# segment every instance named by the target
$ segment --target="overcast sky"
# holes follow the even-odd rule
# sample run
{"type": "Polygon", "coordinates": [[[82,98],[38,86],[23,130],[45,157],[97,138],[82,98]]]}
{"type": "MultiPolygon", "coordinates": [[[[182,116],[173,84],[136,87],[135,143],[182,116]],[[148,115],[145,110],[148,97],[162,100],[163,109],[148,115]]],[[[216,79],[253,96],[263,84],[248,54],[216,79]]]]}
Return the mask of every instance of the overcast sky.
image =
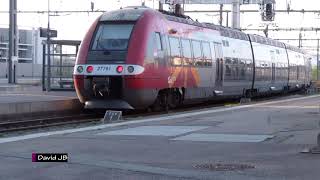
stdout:
{"type": "MultiPolygon", "coordinates": [[[[58,39],[69,39],[80,40],[90,25],[99,15],[99,13],[83,13],[81,14],[60,14],[60,16],[53,16],[50,18],[51,22],[51,27],[58,30],[58,39]]],[[[141,5],[142,0],[50,0],[50,10],[90,10],[90,2],[95,2],[95,9],[110,11],[122,7],[136,5],[141,5]]],[[[280,27],[320,27],[320,15],[311,13],[306,14],[296,13],[280,13],[276,15],[275,23],[280,27]]],[[[18,27],[29,28],[47,27],[47,18],[46,14],[18,14],[18,27]]],[[[315,10],[320,9],[320,0],[276,0],[276,9],[286,9],[286,4],[291,1],[291,9],[299,10],[304,9],[315,10]]],[[[27,11],[47,11],[48,4],[48,0],[18,0],[18,10],[27,11]]],[[[257,13],[248,13],[244,14],[241,14],[241,28],[258,28],[262,23],[260,15],[257,13]]],[[[210,13],[189,13],[188,15],[195,19],[197,19],[201,22],[212,22],[218,24],[219,16],[209,16],[210,13]]],[[[269,32],[271,38],[298,38],[298,32],[269,32]]],[[[216,5],[187,5],[185,10],[216,10],[220,7],[216,5]]],[[[0,13],[0,26],[7,27],[9,18],[7,13],[0,13]]],[[[0,0],[0,11],[8,11],[9,7],[9,0],[0,0]]],[[[302,35],[306,38],[311,38],[320,37],[320,33],[310,32],[303,32],[302,35]]],[[[146,0],[146,6],[158,8],[157,1],[146,0]]],[[[259,5],[243,5],[240,9],[250,9],[257,10],[259,5]]],[[[225,5],[225,9],[231,9],[231,5],[225,5]]],[[[250,33],[255,33],[260,34],[262,33],[254,32],[250,31],[250,33]]],[[[229,25],[231,24],[231,16],[230,18],[229,25]]],[[[225,22],[226,18],[224,18],[224,26],[225,22]]],[[[290,43],[295,45],[298,43],[290,43]]]]}

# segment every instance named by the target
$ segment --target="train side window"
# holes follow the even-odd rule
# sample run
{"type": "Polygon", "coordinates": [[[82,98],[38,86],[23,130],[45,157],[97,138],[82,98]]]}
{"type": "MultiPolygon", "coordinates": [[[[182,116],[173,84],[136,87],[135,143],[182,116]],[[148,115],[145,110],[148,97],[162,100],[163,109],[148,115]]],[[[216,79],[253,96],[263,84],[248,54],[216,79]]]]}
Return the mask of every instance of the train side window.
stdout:
{"type": "Polygon", "coordinates": [[[198,41],[192,40],[192,45],[194,58],[195,66],[202,66],[203,62],[202,61],[202,54],[201,43],[198,41]]]}
{"type": "Polygon", "coordinates": [[[202,42],[203,55],[204,63],[205,66],[212,66],[212,57],[210,48],[210,44],[207,42],[202,42]]]}
{"type": "Polygon", "coordinates": [[[232,58],[228,57],[226,57],[225,60],[225,80],[230,80],[234,79],[232,77],[233,72],[232,74],[233,69],[232,71],[233,66],[232,63],[232,58]]]}
{"type": "Polygon", "coordinates": [[[232,58],[232,64],[237,65],[238,65],[239,61],[239,59],[237,58],[232,58]]]}
{"type": "Polygon", "coordinates": [[[226,69],[225,72],[225,76],[226,80],[231,80],[231,69],[229,64],[227,64],[225,65],[226,69]]]}
{"type": "Polygon", "coordinates": [[[190,40],[186,39],[181,39],[182,51],[183,56],[184,60],[184,65],[188,65],[192,66],[193,65],[193,61],[192,56],[191,47],[190,40]]]}
{"type": "Polygon", "coordinates": [[[159,51],[162,51],[163,49],[161,38],[161,36],[159,32],[156,32],[155,34],[155,38],[158,52],[159,51]]]}
{"type": "Polygon", "coordinates": [[[178,38],[174,37],[169,37],[170,51],[171,57],[171,61],[172,65],[174,65],[178,66],[182,64],[182,61],[180,51],[180,42],[178,38]]]}
{"type": "Polygon", "coordinates": [[[227,57],[225,59],[225,63],[228,64],[232,64],[231,58],[227,57]]]}

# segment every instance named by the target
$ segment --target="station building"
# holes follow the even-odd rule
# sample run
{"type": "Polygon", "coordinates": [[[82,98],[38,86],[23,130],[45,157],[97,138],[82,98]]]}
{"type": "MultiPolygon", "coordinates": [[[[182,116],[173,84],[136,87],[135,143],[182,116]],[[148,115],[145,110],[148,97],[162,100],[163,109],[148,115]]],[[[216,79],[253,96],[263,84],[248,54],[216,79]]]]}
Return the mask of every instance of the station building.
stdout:
{"type": "MultiPolygon", "coordinates": [[[[42,60],[43,62],[42,55],[42,41],[45,39],[40,37],[40,29],[32,28],[34,29],[19,29],[18,34],[19,38],[18,43],[18,52],[17,73],[17,77],[41,77],[42,71],[42,60]]],[[[9,53],[9,28],[0,28],[0,78],[7,78],[7,64],[9,53]]]]}

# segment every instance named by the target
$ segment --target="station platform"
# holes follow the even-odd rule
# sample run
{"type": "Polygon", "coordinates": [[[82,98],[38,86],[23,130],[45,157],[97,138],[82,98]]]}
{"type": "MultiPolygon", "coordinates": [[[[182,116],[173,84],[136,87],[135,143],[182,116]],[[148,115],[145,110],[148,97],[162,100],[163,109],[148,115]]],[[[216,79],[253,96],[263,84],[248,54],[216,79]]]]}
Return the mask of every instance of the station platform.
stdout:
{"type": "Polygon", "coordinates": [[[297,95],[293,97],[285,97],[274,100],[259,103],[197,110],[180,113],[174,113],[143,118],[142,117],[123,120],[119,122],[50,132],[37,133],[14,137],[0,138],[0,177],[4,179],[49,179],[53,180],[64,179],[149,179],[175,179],[246,180],[286,180],[317,179],[320,175],[320,155],[300,153],[303,149],[315,146],[317,136],[320,131],[320,95],[306,96],[297,95]],[[69,163],[37,162],[31,162],[31,153],[69,153],[69,163]]]}
{"type": "Polygon", "coordinates": [[[24,84],[14,84],[0,83],[0,120],[4,120],[14,118],[18,118],[26,116],[40,115],[46,113],[58,114],[58,113],[70,111],[79,111],[82,107],[81,103],[78,100],[75,92],[67,91],[60,91],[44,92],[41,87],[37,84],[30,83],[24,84]]]}

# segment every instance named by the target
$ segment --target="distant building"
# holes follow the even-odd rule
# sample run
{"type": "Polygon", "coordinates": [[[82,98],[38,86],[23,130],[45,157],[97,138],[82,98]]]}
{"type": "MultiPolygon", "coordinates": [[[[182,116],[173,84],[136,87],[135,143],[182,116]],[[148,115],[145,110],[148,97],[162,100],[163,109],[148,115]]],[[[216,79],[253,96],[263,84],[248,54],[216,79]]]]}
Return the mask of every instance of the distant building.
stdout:
{"type": "MultiPolygon", "coordinates": [[[[46,38],[40,38],[40,29],[33,29],[29,30],[25,29],[19,29],[18,36],[19,36],[18,45],[18,64],[16,64],[17,72],[16,71],[17,78],[24,77],[30,77],[34,78],[35,77],[39,78],[42,74],[42,63],[43,59],[42,56],[42,41],[46,38]]],[[[8,73],[7,64],[9,52],[9,37],[8,28],[0,28],[0,78],[7,78],[8,73]]]]}
{"type": "MultiPolygon", "coordinates": [[[[39,29],[25,30],[27,29],[19,29],[18,36],[19,36],[18,53],[18,62],[21,63],[42,64],[42,45],[41,45],[43,38],[40,38],[40,33],[39,29]]],[[[0,28],[0,63],[6,63],[8,59],[8,50],[9,44],[8,46],[9,39],[8,28],[0,28]]]]}

